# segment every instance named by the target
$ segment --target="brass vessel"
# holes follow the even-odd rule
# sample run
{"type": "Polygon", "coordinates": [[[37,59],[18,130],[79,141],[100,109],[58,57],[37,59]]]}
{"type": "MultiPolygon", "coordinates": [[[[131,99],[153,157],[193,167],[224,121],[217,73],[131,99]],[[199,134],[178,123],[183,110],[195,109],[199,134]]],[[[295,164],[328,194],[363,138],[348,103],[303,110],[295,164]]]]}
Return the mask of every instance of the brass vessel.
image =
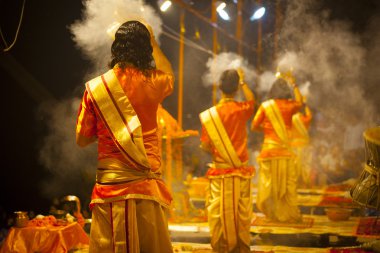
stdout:
{"type": "Polygon", "coordinates": [[[22,227],[26,227],[28,225],[29,219],[28,213],[25,211],[16,211],[15,213],[14,211],[15,217],[15,226],[20,228],[22,227]]]}

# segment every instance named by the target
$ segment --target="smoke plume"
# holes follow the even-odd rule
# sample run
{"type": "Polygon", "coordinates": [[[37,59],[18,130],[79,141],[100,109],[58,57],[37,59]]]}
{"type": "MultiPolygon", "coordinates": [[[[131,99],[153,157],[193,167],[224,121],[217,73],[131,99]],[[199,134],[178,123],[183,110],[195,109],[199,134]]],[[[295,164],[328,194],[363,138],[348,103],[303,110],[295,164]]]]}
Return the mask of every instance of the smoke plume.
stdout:
{"type": "Polygon", "coordinates": [[[74,194],[81,198],[85,198],[89,199],[91,192],[91,186],[94,182],[95,178],[96,159],[97,155],[96,145],[91,145],[84,149],[77,146],[75,138],[76,115],[79,107],[80,99],[75,98],[63,100],[59,102],[43,104],[41,105],[39,114],[46,120],[48,127],[48,135],[43,139],[42,148],[39,155],[40,161],[51,173],[51,178],[42,187],[45,195],[51,198],[74,194]]]}
{"type": "MultiPolygon", "coordinates": [[[[315,120],[321,119],[327,121],[333,125],[333,131],[338,135],[344,133],[346,129],[356,122],[363,124],[362,129],[374,124],[375,117],[379,112],[376,106],[380,98],[378,92],[368,93],[368,87],[374,87],[374,83],[379,80],[379,72],[366,66],[370,52],[372,61],[379,57],[379,36],[375,37],[377,41],[372,43],[372,48],[365,45],[361,34],[352,32],[351,23],[334,20],[330,17],[330,13],[325,10],[321,10],[318,1],[304,0],[288,1],[287,9],[280,36],[281,37],[282,51],[277,63],[280,68],[292,69],[296,77],[298,84],[305,83],[301,90],[305,93],[309,92],[308,97],[308,103],[318,115],[315,120]]],[[[377,28],[376,33],[380,34],[377,28]]]]}
{"type": "Polygon", "coordinates": [[[206,73],[202,77],[203,82],[206,86],[210,86],[215,83],[218,83],[221,75],[225,70],[230,69],[242,69],[244,73],[244,77],[247,84],[251,86],[254,85],[256,74],[253,67],[249,65],[248,61],[244,59],[236,53],[228,52],[224,52],[219,54],[212,58],[209,58],[206,64],[207,69],[206,73]]]}
{"type": "Polygon", "coordinates": [[[108,62],[110,61],[110,50],[114,34],[121,23],[131,20],[138,20],[149,24],[152,28],[155,34],[155,37],[158,38],[162,31],[161,26],[162,22],[160,18],[152,7],[144,3],[144,0],[84,0],[83,3],[84,7],[82,19],[77,21],[69,27],[73,35],[73,39],[78,47],[84,54],[94,65],[94,73],[99,73],[106,70],[108,62]]]}

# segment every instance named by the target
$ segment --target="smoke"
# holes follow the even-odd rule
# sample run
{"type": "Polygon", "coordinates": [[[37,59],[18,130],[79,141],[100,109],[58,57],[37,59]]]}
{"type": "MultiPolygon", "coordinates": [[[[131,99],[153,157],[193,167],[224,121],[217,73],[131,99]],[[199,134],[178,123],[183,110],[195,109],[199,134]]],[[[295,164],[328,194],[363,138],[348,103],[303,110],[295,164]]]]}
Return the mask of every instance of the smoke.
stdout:
{"type": "Polygon", "coordinates": [[[259,77],[259,84],[257,88],[257,92],[261,95],[259,96],[264,96],[270,89],[273,83],[276,79],[275,73],[274,73],[270,71],[264,71],[259,77]]]}
{"type": "Polygon", "coordinates": [[[73,34],[73,39],[77,46],[94,65],[94,72],[97,73],[103,72],[106,68],[111,56],[110,50],[114,34],[119,26],[121,24],[129,20],[138,20],[150,24],[154,32],[156,38],[158,38],[162,31],[161,27],[162,21],[152,7],[145,4],[143,0],[84,0],[83,3],[84,7],[82,20],[79,20],[70,26],[71,33],[73,34]]]}
{"type": "MultiPolygon", "coordinates": [[[[365,45],[367,49],[367,59],[365,69],[367,70],[364,74],[364,80],[367,85],[367,89],[365,95],[374,102],[374,106],[379,109],[375,114],[375,124],[380,126],[380,115],[379,111],[380,105],[380,96],[379,87],[380,73],[379,69],[380,63],[380,29],[379,31],[380,23],[380,14],[371,19],[370,24],[366,32],[365,37],[365,45]]],[[[377,5],[380,6],[380,4],[377,5]]]]}
{"type": "Polygon", "coordinates": [[[306,82],[300,85],[300,90],[301,94],[305,97],[309,97],[310,93],[310,87],[311,85],[310,81],[306,81],[306,82]]]}
{"type": "MultiPolygon", "coordinates": [[[[359,121],[370,125],[376,112],[374,102],[379,100],[379,93],[368,94],[367,90],[370,85],[367,76],[379,75],[375,69],[370,70],[365,65],[369,51],[363,43],[363,37],[359,34],[353,33],[350,24],[340,21],[332,20],[328,11],[322,10],[317,1],[307,0],[294,0],[288,2],[284,23],[280,36],[283,49],[277,64],[281,68],[292,69],[299,83],[306,83],[302,90],[304,94],[308,92],[308,104],[317,110],[325,117],[337,120],[340,128],[352,124],[351,117],[359,117],[359,121]]],[[[378,49],[378,45],[372,49],[373,53],[378,49]]]]}
{"type": "Polygon", "coordinates": [[[243,70],[244,74],[244,78],[248,85],[253,85],[255,80],[256,74],[253,67],[249,65],[247,60],[243,59],[242,57],[235,53],[229,52],[224,52],[219,54],[212,58],[209,58],[206,64],[207,69],[206,73],[202,77],[203,82],[206,86],[210,86],[215,83],[218,83],[221,75],[225,70],[230,69],[237,69],[239,68],[243,70]]]}
{"type": "Polygon", "coordinates": [[[45,119],[48,126],[48,134],[43,140],[42,147],[39,154],[40,161],[48,170],[51,174],[51,178],[42,185],[43,193],[49,197],[59,197],[71,194],[77,195],[81,198],[89,198],[91,193],[91,186],[94,182],[95,178],[96,159],[97,155],[96,145],[91,145],[84,149],[78,147],[76,143],[75,136],[76,118],[79,106],[80,99],[75,98],[60,101],[60,102],[41,104],[39,114],[45,119]]]}

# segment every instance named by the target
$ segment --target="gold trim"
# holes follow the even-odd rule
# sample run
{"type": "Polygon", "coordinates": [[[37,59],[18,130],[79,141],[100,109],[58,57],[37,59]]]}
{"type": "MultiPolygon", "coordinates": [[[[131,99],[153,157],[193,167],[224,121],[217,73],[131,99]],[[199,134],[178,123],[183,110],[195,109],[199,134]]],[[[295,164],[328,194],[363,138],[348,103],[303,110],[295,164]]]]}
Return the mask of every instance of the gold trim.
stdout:
{"type": "Polygon", "coordinates": [[[170,208],[170,205],[169,205],[162,201],[160,199],[153,196],[146,195],[142,194],[126,194],[128,195],[119,196],[110,198],[102,199],[99,198],[91,200],[91,204],[99,204],[113,202],[122,200],[133,199],[139,199],[152,200],[157,202],[161,205],[166,208],[170,208]]]}
{"type": "Polygon", "coordinates": [[[112,69],[103,75],[104,81],[103,81],[102,77],[98,77],[92,80],[88,83],[88,88],[99,109],[106,124],[116,140],[121,147],[120,147],[123,154],[132,157],[134,161],[145,167],[150,168],[150,165],[145,150],[142,134],[141,124],[128,98],[122,88],[113,70],[112,69]]]}
{"type": "Polygon", "coordinates": [[[150,170],[138,170],[126,167],[123,162],[119,162],[115,159],[109,158],[111,159],[103,159],[98,162],[98,168],[96,174],[96,182],[100,184],[115,184],[135,182],[147,179],[152,179],[161,180],[161,173],[155,173],[150,170]]]}
{"type": "Polygon", "coordinates": [[[246,179],[249,179],[254,177],[254,175],[248,176],[243,175],[235,172],[235,174],[233,171],[233,173],[217,175],[207,176],[208,179],[212,179],[225,178],[234,177],[238,177],[246,179]]]}
{"type": "Polygon", "coordinates": [[[296,113],[292,118],[292,122],[295,129],[305,140],[309,140],[309,136],[308,131],[303,122],[301,119],[301,113],[296,113]]]}
{"type": "Polygon", "coordinates": [[[287,145],[289,145],[289,139],[287,130],[280,111],[279,110],[277,105],[273,99],[270,99],[270,100],[263,102],[263,106],[266,115],[270,121],[276,133],[281,140],[287,145]]]}
{"type": "Polygon", "coordinates": [[[376,185],[379,186],[380,184],[380,172],[373,167],[368,165],[369,164],[365,164],[364,169],[364,170],[373,175],[376,177],[376,185]]]}
{"type": "Polygon", "coordinates": [[[366,140],[377,145],[380,145],[380,126],[375,127],[371,128],[370,128],[364,131],[363,135],[366,140]],[[373,136],[374,135],[376,136],[373,136]]]}
{"type": "Polygon", "coordinates": [[[365,171],[366,171],[371,174],[377,176],[379,173],[379,171],[378,171],[373,167],[367,164],[366,163],[364,167],[365,171]]]}
{"type": "Polygon", "coordinates": [[[218,113],[215,106],[205,111],[200,114],[200,118],[209,136],[211,141],[213,142],[214,146],[218,151],[223,160],[231,166],[229,167],[241,167],[242,163],[239,158],[226,131],[222,122],[221,121],[218,113]]]}
{"type": "MultiPolygon", "coordinates": [[[[209,167],[214,168],[223,168],[228,169],[226,168],[231,168],[231,165],[227,163],[222,163],[213,161],[215,162],[211,163],[211,166],[209,167]]],[[[247,161],[243,163],[242,162],[241,166],[246,166],[248,165],[248,161],[247,161]]]]}

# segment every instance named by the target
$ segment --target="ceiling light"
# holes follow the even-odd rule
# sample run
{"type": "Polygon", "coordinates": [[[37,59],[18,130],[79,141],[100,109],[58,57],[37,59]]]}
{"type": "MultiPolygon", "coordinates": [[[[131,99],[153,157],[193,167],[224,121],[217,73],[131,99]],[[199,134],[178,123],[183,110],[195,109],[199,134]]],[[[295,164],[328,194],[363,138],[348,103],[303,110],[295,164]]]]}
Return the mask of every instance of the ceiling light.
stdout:
{"type": "Polygon", "coordinates": [[[172,4],[173,3],[169,0],[165,0],[167,1],[162,1],[161,5],[160,6],[160,10],[163,12],[167,11],[172,4]]]}
{"type": "Polygon", "coordinates": [[[259,7],[261,8],[257,9],[251,17],[250,20],[252,21],[257,20],[263,17],[265,13],[266,10],[265,7],[259,7]]]}

